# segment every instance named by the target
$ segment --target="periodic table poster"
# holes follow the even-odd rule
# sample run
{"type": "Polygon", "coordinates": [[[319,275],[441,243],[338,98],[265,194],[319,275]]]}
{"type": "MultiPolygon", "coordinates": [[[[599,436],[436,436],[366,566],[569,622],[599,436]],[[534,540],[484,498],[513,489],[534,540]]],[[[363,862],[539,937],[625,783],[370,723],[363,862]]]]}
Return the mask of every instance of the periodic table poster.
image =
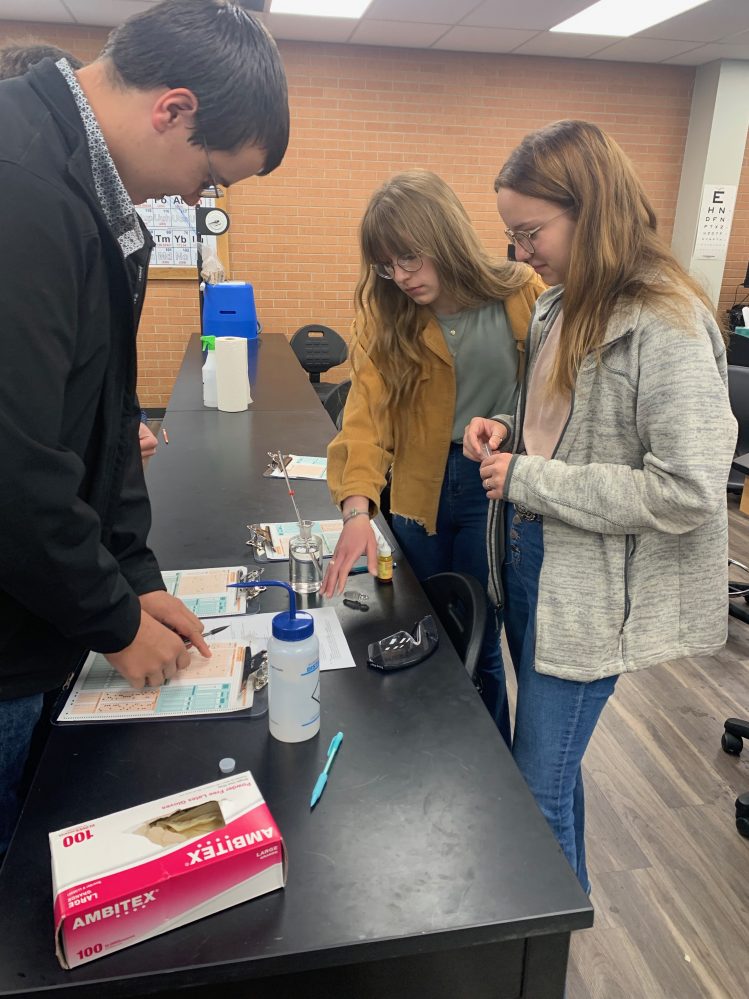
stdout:
{"type": "MultiPolygon", "coordinates": [[[[161,269],[190,268],[195,271],[198,260],[195,207],[187,205],[180,195],[170,195],[148,201],[135,207],[155,240],[155,245],[151,260],[151,268],[161,269]]],[[[217,248],[217,236],[203,235],[200,240],[208,246],[217,248]]],[[[204,207],[214,207],[217,203],[217,198],[203,197],[199,204],[204,207]]],[[[222,248],[219,248],[219,256],[222,256],[222,248]]],[[[229,261],[223,261],[227,266],[229,261]]]]}
{"type": "Polygon", "coordinates": [[[705,260],[725,260],[731,231],[737,189],[736,185],[704,185],[695,245],[694,258],[705,260]]]}

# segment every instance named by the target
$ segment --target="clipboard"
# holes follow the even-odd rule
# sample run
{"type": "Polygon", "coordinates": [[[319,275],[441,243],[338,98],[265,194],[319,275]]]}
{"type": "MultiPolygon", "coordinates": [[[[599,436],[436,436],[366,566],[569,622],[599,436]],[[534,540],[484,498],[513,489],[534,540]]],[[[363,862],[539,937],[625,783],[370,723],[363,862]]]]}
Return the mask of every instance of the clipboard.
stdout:
{"type": "Polygon", "coordinates": [[[211,616],[229,616],[246,613],[248,609],[247,605],[258,593],[253,590],[227,590],[227,583],[235,583],[258,578],[258,570],[251,570],[246,566],[236,566],[162,571],[162,576],[167,592],[180,599],[191,612],[201,618],[211,616]],[[239,599],[235,594],[244,594],[239,599]]]}
{"type": "Polygon", "coordinates": [[[262,477],[284,479],[283,471],[284,467],[289,479],[294,479],[327,482],[327,458],[323,457],[289,454],[283,454],[267,451],[270,461],[262,477]],[[282,466],[279,459],[284,461],[282,466]]]}
{"type": "MultiPolygon", "coordinates": [[[[247,684],[253,684],[253,674],[264,669],[265,683],[258,689],[253,688],[251,705],[241,708],[203,711],[197,705],[221,694],[210,684],[191,684],[187,670],[180,673],[176,681],[169,681],[160,687],[136,691],[109,665],[101,654],[89,653],[82,656],[64,684],[51,712],[51,723],[63,727],[70,725],[91,725],[146,722],[234,719],[241,718],[263,718],[268,711],[267,656],[264,652],[265,666],[258,661],[260,655],[253,655],[250,645],[246,645],[241,660],[241,677],[235,676],[241,692],[247,684]],[[147,714],[140,713],[137,706],[139,701],[158,705],[159,701],[168,705],[147,714]],[[188,710],[168,706],[169,702],[184,705],[188,701],[188,710]],[[123,710],[118,711],[115,703],[118,697],[122,699],[123,710]],[[93,671],[102,680],[90,682],[93,671]],[[204,687],[195,695],[189,688],[204,687]]],[[[223,685],[228,688],[232,685],[226,680],[223,685]]]]}
{"type": "MultiPolygon", "coordinates": [[[[73,724],[94,724],[144,721],[195,720],[247,717],[252,718],[264,717],[268,710],[268,683],[255,691],[252,706],[246,709],[203,712],[196,708],[188,712],[177,713],[162,711],[136,717],[130,712],[121,717],[110,711],[104,712],[79,711],[66,720],[65,707],[78,690],[85,689],[81,678],[86,665],[98,654],[89,652],[79,662],[63,688],[52,713],[52,723],[62,726],[73,724]]],[[[352,655],[334,607],[310,608],[320,645],[320,671],[355,668],[356,663],[352,655]]],[[[214,652],[223,644],[242,645],[254,650],[257,656],[266,650],[272,633],[272,622],[276,612],[265,612],[260,614],[203,619],[207,629],[230,622],[229,643],[211,642],[214,652]]],[[[250,650],[250,658],[244,655],[233,676],[236,691],[240,689],[242,680],[252,675],[253,654],[250,650]]],[[[128,692],[130,700],[137,695],[120,675],[105,660],[106,676],[114,677],[112,687],[128,692]]],[[[102,682],[88,686],[88,694],[102,689],[102,682]]],[[[155,691],[171,689],[168,683],[164,688],[147,688],[152,698],[155,691]]],[[[213,661],[198,657],[201,664],[206,665],[213,661]]],[[[185,686],[180,682],[170,681],[172,687],[185,686]]]]}

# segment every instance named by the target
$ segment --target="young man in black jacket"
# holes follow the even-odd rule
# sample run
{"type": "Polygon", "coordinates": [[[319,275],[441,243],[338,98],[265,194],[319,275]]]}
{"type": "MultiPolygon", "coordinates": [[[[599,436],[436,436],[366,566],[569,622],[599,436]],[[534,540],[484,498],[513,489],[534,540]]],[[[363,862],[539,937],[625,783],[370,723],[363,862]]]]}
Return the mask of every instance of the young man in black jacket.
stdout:
{"type": "Polygon", "coordinates": [[[188,664],[186,640],[208,656],[200,621],[165,591],[156,560],[146,544],[151,517],[139,453],[136,396],[136,334],[152,241],[132,206],[149,198],[175,193],[195,205],[204,187],[271,172],[285,155],[289,127],[286,82],[278,51],[264,27],[240,6],[220,0],[167,0],[114,30],[100,59],[76,72],[64,61],[44,60],[24,77],[0,82],[0,183],[3,238],[0,242],[0,777],[0,856],[7,846],[17,812],[17,785],[45,692],[59,686],[84,650],[99,650],[134,687],[157,686],[188,664]]]}

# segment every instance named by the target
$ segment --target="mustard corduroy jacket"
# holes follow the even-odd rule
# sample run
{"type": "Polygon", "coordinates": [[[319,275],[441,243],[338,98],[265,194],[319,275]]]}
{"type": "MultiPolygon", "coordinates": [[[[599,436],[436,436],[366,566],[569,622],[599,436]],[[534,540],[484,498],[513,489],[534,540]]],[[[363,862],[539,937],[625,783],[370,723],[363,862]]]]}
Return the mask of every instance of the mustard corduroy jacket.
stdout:
{"type": "MultiPolygon", "coordinates": [[[[329,487],[334,500],[340,506],[347,497],[360,494],[368,498],[372,517],[379,511],[380,494],[386,483],[387,471],[391,469],[391,512],[421,523],[429,534],[435,534],[440,493],[450,445],[456,394],[453,362],[437,320],[431,318],[422,335],[428,363],[421,381],[429,381],[428,391],[418,391],[412,410],[407,416],[405,433],[396,436],[389,416],[375,417],[378,401],[384,390],[381,375],[361,343],[352,370],[352,384],[345,407],[342,429],[329,445],[327,474],[329,487]]],[[[519,352],[519,372],[522,368],[526,336],[536,300],[545,289],[543,282],[534,274],[525,285],[510,295],[504,302],[507,318],[519,352]]]]}

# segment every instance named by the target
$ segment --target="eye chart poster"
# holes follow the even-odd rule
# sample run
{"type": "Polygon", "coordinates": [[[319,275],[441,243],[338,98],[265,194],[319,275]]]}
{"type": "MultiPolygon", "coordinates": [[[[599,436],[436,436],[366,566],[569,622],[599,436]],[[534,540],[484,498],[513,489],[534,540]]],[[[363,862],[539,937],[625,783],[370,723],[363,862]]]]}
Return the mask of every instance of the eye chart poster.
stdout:
{"type": "Polygon", "coordinates": [[[710,260],[725,260],[731,231],[737,189],[736,185],[704,185],[694,253],[695,259],[710,260]]]}

